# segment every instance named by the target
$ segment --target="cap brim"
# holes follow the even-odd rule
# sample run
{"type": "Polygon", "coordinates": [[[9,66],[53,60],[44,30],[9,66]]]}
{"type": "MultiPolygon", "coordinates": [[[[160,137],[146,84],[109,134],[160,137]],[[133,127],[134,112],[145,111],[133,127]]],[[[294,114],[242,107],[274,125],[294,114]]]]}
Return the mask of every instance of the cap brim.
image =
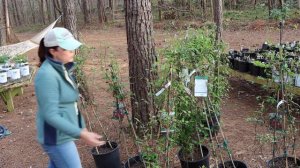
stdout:
{"type": "Polygon", "coordinates": [[[59,46],[60,47],[66,50],[70,50],[70,51],[74,50],[78,48],[83,44],[81,43],[75,39],[73,38],[69,38],[71,39],[64,40],[64,42],[60,43],[59,46]]]}

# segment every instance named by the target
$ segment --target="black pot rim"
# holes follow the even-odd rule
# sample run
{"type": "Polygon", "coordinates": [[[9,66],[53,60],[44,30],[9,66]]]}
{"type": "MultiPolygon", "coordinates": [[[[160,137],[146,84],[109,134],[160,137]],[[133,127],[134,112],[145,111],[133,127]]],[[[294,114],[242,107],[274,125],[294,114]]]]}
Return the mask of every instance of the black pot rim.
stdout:
{"type": "Polygon", "coordinates": [[[191,161],[187,160],[183,160],[180,156],[180,153],[182,153],[182,148],[180,149],[177,155],[179,159],[186,162],[193,163],[199,162],[199,161],[208,159],[210,157],[210,153],[209,148],[204,145],[201,145],[201,147],[205,147],[206,148],[208,152],[206,156],[205,156],[199,160],[191,161]]]}
{"type": "MultiPolygon", "coordinates": [[[[114,152],[114,151],[118,150],[119,146],[119,144],[113,141],[110,141],[111,144],[116,144],[116,147],[114,149],[110,151],[105,153],[101,153],[97,154],[96,151],[96,147],[93,147],[91,151],[92,153],[92,155],[107,155],[114,152]]],[[[109,145],[107,141],[106,144],[99,146],[97,147],[103,147],[101,146],[109,145]]]]}
{"type": "MultiPolygon", "coordinates": [[[[269,165],[274,158],[274,160],[280,158],[285,158],[285,156],[279,156],[277,157],[276,157],[267,161],[267,165],[268,167],[271,165],[269,165]]],[[[287,158],[295,159],[294,158],[293,156],[287,156],[287,158]]],[[[297,163],[298,161],[300,164],[300,158],[299,160],[296,156],[297,163]]]]}
{"type": "MultiPolygon", "coordinates": [[[[248,167],[246,163],[244,161],[238,160],[232,160],[233,162],[237,162],[243,164],[247,167],[248,167]]],[[[224,164],[228,162],[231,162],[231,160],[228,160],[224,161],[224,164]]],[[[219,168],[219,166],[223,163],[219,163],[217,168],[219,168]]]]}

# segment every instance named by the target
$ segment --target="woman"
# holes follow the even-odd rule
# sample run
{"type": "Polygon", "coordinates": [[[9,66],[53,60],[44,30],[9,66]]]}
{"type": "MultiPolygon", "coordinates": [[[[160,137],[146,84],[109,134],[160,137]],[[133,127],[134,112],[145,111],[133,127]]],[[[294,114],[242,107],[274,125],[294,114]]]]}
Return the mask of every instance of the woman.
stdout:
{"type": "Polygon", "coordinates": [[[67,29],[58,27],[49,31],[41,41],[40,44],[38,53],[40,60],[40,67],[35,78],[35,89],[38,106],[38,110],[36,118],[38,141],[42,146],[44,150],[48,155],[50,160],[48,168],[82,168],[79,156],[74,140],[81,138],[89,145],[94,147],[105,144],[105,142],[100,140],[101,136],[95,133],[88,131],[85,127],[85,123],[80,113],[77,108],[78,90],[73,78],[70,74],[73,66],[74,55],[74,51],[82,44],[73,37],[73,36],[67,29]]]}

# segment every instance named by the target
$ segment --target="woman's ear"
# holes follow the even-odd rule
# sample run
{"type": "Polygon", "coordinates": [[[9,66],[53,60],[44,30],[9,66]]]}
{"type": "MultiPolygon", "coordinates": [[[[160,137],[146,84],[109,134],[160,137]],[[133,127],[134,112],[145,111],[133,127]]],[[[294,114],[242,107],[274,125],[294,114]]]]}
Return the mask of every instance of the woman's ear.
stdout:
{"type": "Polygon", "coordinates": [[[52,48],[48,50],[50,51],[49,52],[52,56],[56,55],[54,54],[56,50],[52,48]]]}

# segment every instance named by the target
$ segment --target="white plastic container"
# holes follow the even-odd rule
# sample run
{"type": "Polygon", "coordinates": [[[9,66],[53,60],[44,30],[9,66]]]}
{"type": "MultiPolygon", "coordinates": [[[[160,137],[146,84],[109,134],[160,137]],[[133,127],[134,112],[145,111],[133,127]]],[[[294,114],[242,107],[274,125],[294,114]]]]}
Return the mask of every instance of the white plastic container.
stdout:
{"type": "Polygon", "coordinates": [[[24,65],[20,67],[20,70],[21,76],[28,76],[30,73],[29,69],[29,65],[24,65]]]}
{"type": "Polygon", "coordinates": [[[295,86],[300,87],[300,74],[295,74],[295,86]]]}
{"type": "Polygon", "coordinates": [[[20,79],[21,78],[20,69],[11,69],[10,72],[10,76],[11,74],[10,78],[13,80],[20,79]]]}
{"type": "Polygon", "coordinates": [[[0,83],[3,84],[7,82],[7,72],[5,71],[0,71],[0,83]]]}

